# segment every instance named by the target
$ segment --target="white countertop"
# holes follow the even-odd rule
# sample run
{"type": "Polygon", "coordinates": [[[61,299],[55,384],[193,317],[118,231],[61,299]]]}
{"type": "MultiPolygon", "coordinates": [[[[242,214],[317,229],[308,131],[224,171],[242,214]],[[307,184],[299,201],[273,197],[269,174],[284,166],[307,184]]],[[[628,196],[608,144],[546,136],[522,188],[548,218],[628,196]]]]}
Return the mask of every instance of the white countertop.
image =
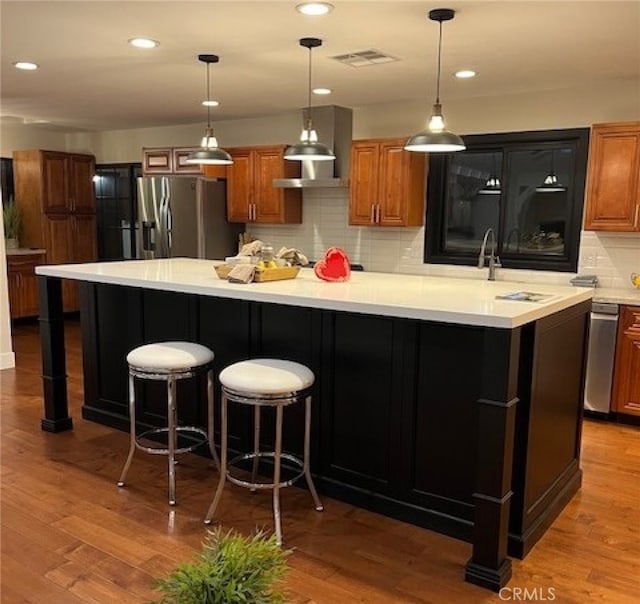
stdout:
{"type": "Polygon", "coordinates": [[[6,256],[21,255],[34,255],[47,253],[45,249],[29,248],[11,248],[6,250],[6,256]]]}
{"type": "Polygon", "coordinates": [[[342,283],[321,282],[310,269],[302,269],[296,279],[261,283],[237,284],[219,279],[214,269],[216,261],[179,258],[141,261],[108,262],[67,265],[44,265],[36,268],[36,274],[70,279],[253,301],[459,324],[509,328],[517,327],[592,298],[594,289],[542,284],[530,285],[504,281],[484,281],[438,277],[366,272],[352,272],[350,280],[342,283]],[[524,290],[549,295],[549,299],[539,302],[497,300],[495,296],[524,290]]]}
{"type": "Polygon", "coordinates": [[[599,287],[592,290],[593,292],[593,300],[596,302],[605,302],[640,306],[640,289],[634,288],[601,288],[599,287]]]}

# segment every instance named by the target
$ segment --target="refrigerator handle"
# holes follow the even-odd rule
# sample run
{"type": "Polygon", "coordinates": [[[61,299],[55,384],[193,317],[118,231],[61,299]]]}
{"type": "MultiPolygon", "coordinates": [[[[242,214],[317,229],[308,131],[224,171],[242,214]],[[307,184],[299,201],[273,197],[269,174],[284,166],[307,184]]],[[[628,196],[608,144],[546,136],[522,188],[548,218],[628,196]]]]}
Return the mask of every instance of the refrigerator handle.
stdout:
{"type": "Polygon", "coordinates": [[[142,241],[143,251],[155,251],[155,221],[142,221],[142,241]]]}
{"type": "Polygon", "coordinates": [[[171,257],[171,226],[170,203],[170,196],[169,181],[166,177],[162,177],[162,192],[159,211],[160,215],[161,226],[160,230],[161,242],[160,246],[161,248],[160,252],[161,257],[171,257]]]}

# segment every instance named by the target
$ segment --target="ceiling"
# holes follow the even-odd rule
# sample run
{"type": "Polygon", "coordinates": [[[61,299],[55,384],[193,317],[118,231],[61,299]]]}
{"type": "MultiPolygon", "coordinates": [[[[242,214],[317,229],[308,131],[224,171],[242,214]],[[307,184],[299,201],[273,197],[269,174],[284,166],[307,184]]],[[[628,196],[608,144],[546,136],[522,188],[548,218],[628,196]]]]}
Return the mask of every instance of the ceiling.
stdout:
{"type": "Polygon", "coordinates": [[[211,67],[211,95],[222,104],[212,110],[212,121],[293,111],[306,105],[308,52],[297,44],[300,37],[313,36],[323,39],[323,46],[313,50],[313,85],[333,88],[333,95],[314,98],[313,103],[354,107],[374,103],[424,98],[427,113],[435,95],[438,25],[425,17],[431,8],[455,8],[456,19],[443,24],[443,63],[441,96],[446,109],[447,98],[489,96],[588,84],[603,86],[609,78],[640,78],[640,1],[506,1],[456,0],[452,2],[333,0],[334,10],[323,18],[300,15],[294,8],[299,1],[116,1],[0,0],[1,40],[1,114],[3,123],[49,122],[48,127],[87,130],[107,130],[205,122],[205,66],[196,59],[199,53],[218,53],[221,62],[211,67]],[[356,68],[336,62],[330,57],[371,49],[396,57],[398,61],[356,68]],[[126,42],[136,35],[160,40],[160,46],[152,50],[135,49],[126,42]],[[11,64],[18,60],[32,60],[42,67],[33,73],[16,70],[11,64]],[[454,70],[470,67],[479,73],[473,80],[454,79],[454,70]]]}

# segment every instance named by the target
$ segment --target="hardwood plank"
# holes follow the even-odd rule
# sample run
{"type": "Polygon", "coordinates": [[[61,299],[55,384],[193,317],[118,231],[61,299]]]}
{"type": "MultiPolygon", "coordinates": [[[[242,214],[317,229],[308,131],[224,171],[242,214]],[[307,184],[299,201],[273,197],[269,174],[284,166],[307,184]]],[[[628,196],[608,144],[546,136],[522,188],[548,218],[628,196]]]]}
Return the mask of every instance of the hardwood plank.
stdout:
{"type": "MultiPolygon", "coordinates": [[[[83,395],[79,322],[69,321],[67,334],[70,411],[74,419],[74,431],[58,435],[41,432],[42,394],[38,324],[14,325],[13,338],[18,367],[0,373],[0,488],[2,547],[0,598],[3,604],[148,602],[159,596],[152,590],[156,579],[167,574],[177,562],[189,560],[199,549],[208,529],[201,523],[219,478],[210,460],[194,455],[183,456],[177,469],[178,506],[167,506],[166,459],[137,452],[126,487],[120,490],[115,484],[127,453],[128,435],[81,419],[80,410],[83,395]]],[[[463,582],[463,568],[471,553],[469,544],[323,497],[326,511],[317,514],[306,489],[292,488],[282,491],[282,514],[285,546],[293,549],[285,582],[291,604],[403,603],[500,604],[499,596],[463,582]]],[[[639,428],[585,420],[582,451],[583,486],[525,560],[514,560],[510,588],[554,590],[557,603],[635,604],[640,588],[640,435],[639,428]]],[[[271,505],[269,493],[252,494],[238,487],[227,485],[216,521],[247,534],[259,526],[272,529],[271,505]]]]}

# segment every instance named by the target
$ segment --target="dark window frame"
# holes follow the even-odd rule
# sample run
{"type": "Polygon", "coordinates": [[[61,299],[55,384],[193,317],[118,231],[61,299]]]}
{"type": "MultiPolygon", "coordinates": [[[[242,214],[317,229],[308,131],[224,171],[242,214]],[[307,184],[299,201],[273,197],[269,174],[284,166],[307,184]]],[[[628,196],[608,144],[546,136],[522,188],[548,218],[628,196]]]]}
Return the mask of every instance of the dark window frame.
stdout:
{"type": "MultiPolygon", "coordinates": [[[[509,152],[536,149],[544,150],[570,146],[574,151],[573,196],[569,202],[570,210],[565,239],[566,254],[562,258],[533,254],[521,254],[517,257],[501,257],[503,268],[543,270],[563,272],[577,272],[580,236],[583,213],[590,128],[575,128],[554,130],[514,132],[463,136],[468,152],[502,152],[501,178],[508,174],[509,152]]],[[[447,207],[447,178],[449,166],[453,153],[430,154],[426,210],[426,222],[424,246],[424,264],[477,265],[477,253],[444,250],[445,238],[445,214],[447,207]]],[[[498,255],[503,253],[507,205],[501,198],[497,239],[498,255]]]]}

